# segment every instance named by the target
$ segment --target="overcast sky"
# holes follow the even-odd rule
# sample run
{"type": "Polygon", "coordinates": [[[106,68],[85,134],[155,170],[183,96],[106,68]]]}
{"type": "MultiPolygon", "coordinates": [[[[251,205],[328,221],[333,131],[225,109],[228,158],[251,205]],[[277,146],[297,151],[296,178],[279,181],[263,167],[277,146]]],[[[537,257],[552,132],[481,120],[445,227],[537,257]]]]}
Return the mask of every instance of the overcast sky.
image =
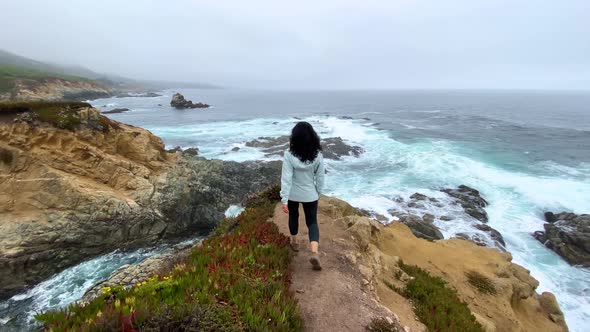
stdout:
{"type": "Polygon", "coordinates": [[[298,1],[218,0],[207,1],[171,0],[0,0],[0,48],[38,60],[81,65],[97,71],[142,79],[198,81],[230,86],[270,88],[350,89],[359,88],[501,88],[590,89],[590,0],[360,0],[298,1]]]}

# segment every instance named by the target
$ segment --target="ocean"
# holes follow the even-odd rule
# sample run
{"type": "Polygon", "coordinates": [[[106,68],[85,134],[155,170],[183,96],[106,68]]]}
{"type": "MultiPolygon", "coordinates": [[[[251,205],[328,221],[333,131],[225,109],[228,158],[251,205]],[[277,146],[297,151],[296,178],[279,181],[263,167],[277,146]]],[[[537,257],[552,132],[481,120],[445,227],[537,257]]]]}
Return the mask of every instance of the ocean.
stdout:
{"type": "MultiPolygon", "coordinates": [[[[162,91],[163,96],[148,98],[138,97],[101,99],[90,102],[99,109],[130,108],[129,112],[107,115],[115,120],[146,128],[163,139],[167,147],[197,147],[203,157],[235,161],[280,159],[266,156],[261,150],[246,146],[246,142],[257,138],[288,135],[294,123],[302,120],[310,122],[322,137],[340,137],[350,144],[361,146],[365,151],[358,158],[351,156],[336,160],[327,160],[326,194],[343,199],[354,206],[368,209],[391,219],[390,209],[404,209],[396,201],[397,197],[407,198],[416,191],[436,198],[445,196],[438,190],[464,184],[477,189],[488,202],[489,225],[501,232],[514,262],[526,267],[540,283],[537,292],[550,291],[556,295],[571,331],[584,331],[590,323],[590,269],[572,266],[532,237],[532,232],[543,229],[545,211],[590,213],[590,91],[430,91],[410,90],[340,91],[272,91],[233,89],[180,89],[187,99],[213,105],[208,109],[176,110],[168,106],[174,90],[162,91]]],[[[449,204],[428,211],[438,218],[435,222],[447,239],[461,232],[474,232],[471,221],[459,218],[444,222],[437,217],[452,214],[455,208],[449,204]]],[[[76,299],[73,295],[52,304],[59,306],[76,299]]],[[[110,260],[105,260],[109,271],[118,266],[110,260]]]]}

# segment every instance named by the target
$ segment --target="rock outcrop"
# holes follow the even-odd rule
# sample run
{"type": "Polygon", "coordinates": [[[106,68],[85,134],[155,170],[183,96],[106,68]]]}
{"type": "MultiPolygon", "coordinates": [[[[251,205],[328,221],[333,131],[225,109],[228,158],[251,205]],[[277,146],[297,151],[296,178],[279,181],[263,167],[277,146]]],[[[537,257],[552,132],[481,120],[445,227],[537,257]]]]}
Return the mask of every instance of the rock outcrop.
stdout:
{"type": "Polygon", "coordinates": [[[94,285],[85,292],[80,302],[85,303],[89,302],[101,293],[103,287],[122,286],[127,288],[148,280],[149,277],[160,274],[164,271],[171,271],[176,265],[181,264],[186,260],[193,247],[192,245],[177,245],[161,254],[152,256],[137,264],[129,264],[123,265],[111,273],[108,278],[94,285]]]}
{"type": "Polygon", "coordinates": [[[586,214],[577,215],[572,213],[563,212],[555,214],[551,212],[546,212],[545,217],[547,222],[544,226],[544,231],[538,231],[534,233],[534,237],[549,248],[556,252],[572,265],[581,265],[585,267],[590,267],[590,215],[586,214]]]}
{"type": "Polygon", "coordinates": [[[155,244],[163,239],[189,237],[210,230],[223,217],[223,213],[230,204],[239,202],[247,195],[278,181],[281,163],[236,163],[166,152],[162,140],[146,130],[113,121],[101,115],[98,110],[87,107],[65,113],[58,111],[50,124],[27,112],[15,117],[15,122],[0,122],[0,298],[9,297],[63,269],[90,257],[118,248],[131,248],[155,244]],[[62,124],[66,120],[63,130],[57,127],[62,124]]]}
{"type": "Polygon", "coordinates": [[[388,283],[402,287],[404,283],[412,279],[399,266],[402,261],[406,264],[415,265],[428,272],[445,280],[451,288],[455,289],[460,300],[466,303],[478,322],[484,327],[485,331],[568,331],[563,315],[553,294],[546,292],[540,295],[535,291],[539,284],[524,267],[511,262],[512,258],[510,254],[489,248],[478,246],[471,242],[458,239],[428,241],[415,237],[407,226],[401,223],[392,223],[385,226],[360,214],[346,202],[333,198],[321,196],[319,210],[320,233],[332,241],[324,241],[324,247],[334,244],[354,244],[355,252],[341,254],[346,256],[339,259],[346,260],[358,268],[364,278],[367,291],[373,294],[379,302],[387,307],[399,317],[402,324],[410,326],[412,331],[425,331],[424,326],[418,322],[413,312],[413,304],[401,294],[385,284],[388,283]],[[471,271],[488,279],[495,291],[491,293],[483,293],[468,281],[468,275],[471,271]]]}
{"type": "Polygon", "coordinates": [[[487,212],[483,209],[489,204],[480,194],[478,190],[469,187],[464,185],[460,185],[457,189],[446,189],[440,190],[446,193],[450,196],[456,198],[467,214],[484,223],[488,223],[488,217],[487,212]]]}
{"type": "Polygon", "coordinates": [[[104,85],[97,81],[78,79],[80,80],[47,77],[45,78],[34,80],[24,78],[18,79],[14,82],[14,86],[10,94],[4,99],[11,100],[27,101],[56,100],[82,100],[104,98],[111,96],[113,92],[111,88],[104,85]]]}
{"type": "MultiPolygon", "coordinates": [[[[359,157],[364,151],[362,147],[348,144],[340,137],[329,137],[321,139],[322,151],[324,158],[338,160],[345,156],[350,156],[359,157]]],[[[256,139],[245,143],[246,146],[251,147],[260,148],[265,154],[265,156],[271,156],[276,155],[283,156],[284,151],[288,149],[290,137],[287,135],[277,137],[259,137],[256,139]]]]}
{"type": "Polygon", "coordinates": [[[117,108],[110,110],[106,111],[102,111],[101,114],[115,114],[122,113],[130,111],[130,109],[128,108],[117,108]]]}
{"type": "MultiPolygon", "coordinates": [[[[460,207],[455,209],[456,214],[464,215],[473,228],[473,232],[463,232],[455,234],[454,237],[470,241],[480,246],[493,246],[505,251],[505,242],[500,232],[486,224],[488,220],[487,213],[484,208],[488,204],[478,191],[462,184],[457,188],[446,188],[441,190],[451,198],[445,200],[427,196],[421,193],[414,193],[406,200],[400,196],[394,200],[399,207],[387,211],[400,222],[409,227],[415,236],[429,240],[439,240],[445,238],[438,226],[433,222],[438,221],[440,226],[442,222],[456,222],[457,215],[453,216],[445,215],[433,215],[434,211],[440,211],[443,207],[448,208],[454,206],[460,207]]],[[[378,221],[385,217],[374,216],[378,221]]]]}
{"type": "Polygon", "coordinates": [[[177,94],[174,94],[170,103],[171,106],[177,109],[184,109],[191,108],[189,109],[198,108],[208,108],[209,106],[208,104],[200,103],[201,102],[197,103],[196,104],[189,100],[186,100],[184,96],[179,93],[175,93],[177,94]]]}

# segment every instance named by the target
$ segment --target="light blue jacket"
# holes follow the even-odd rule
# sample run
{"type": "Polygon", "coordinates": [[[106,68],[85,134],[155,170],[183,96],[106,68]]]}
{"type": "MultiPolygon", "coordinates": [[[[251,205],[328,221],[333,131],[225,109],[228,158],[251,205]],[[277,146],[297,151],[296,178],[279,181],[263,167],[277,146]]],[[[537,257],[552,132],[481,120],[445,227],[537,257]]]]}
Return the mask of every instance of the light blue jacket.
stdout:
{"type": "Polygon", "coordinates": [[[280,196],[283,204],[287,204],[288,200],[300,202],[311,202],[318,199],[323,190],[325,175],[325,168],[322,153],[318,151],[318,155],[313,161],[304,163],[300,159],[293,155],[287,150],[284,154],[282,167],[281,186],[280,196]]]}

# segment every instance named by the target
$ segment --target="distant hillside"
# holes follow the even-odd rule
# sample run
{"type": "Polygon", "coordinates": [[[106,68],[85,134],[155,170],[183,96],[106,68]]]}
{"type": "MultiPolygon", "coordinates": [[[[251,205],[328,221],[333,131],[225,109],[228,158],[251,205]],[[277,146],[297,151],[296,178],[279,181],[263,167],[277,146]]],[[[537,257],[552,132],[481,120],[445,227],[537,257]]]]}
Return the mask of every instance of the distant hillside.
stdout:
{"type": "Polygon", "coordinates": [[[219,87],[211,84],[194,82],[179,82],[148,80],[144,81],[130,79],[115,75],[101,74],[81,66],[67,66],[42,62],[8,52],[0,49],[0,100],[33,100],[88,99],[98,98],[116,95],[124,95],[130,92],[139,92],[156,91],[171,88],[199,88],[206,89],[219,87]]]}
{"type": "Polygon", "coordinates": [[[112,87],[103,82],[82,77],[33,69],[16,65],[6,64],[0,64],[0,100],[74,100],[98,98],[111,96],[115,91],[112,87]]]}

